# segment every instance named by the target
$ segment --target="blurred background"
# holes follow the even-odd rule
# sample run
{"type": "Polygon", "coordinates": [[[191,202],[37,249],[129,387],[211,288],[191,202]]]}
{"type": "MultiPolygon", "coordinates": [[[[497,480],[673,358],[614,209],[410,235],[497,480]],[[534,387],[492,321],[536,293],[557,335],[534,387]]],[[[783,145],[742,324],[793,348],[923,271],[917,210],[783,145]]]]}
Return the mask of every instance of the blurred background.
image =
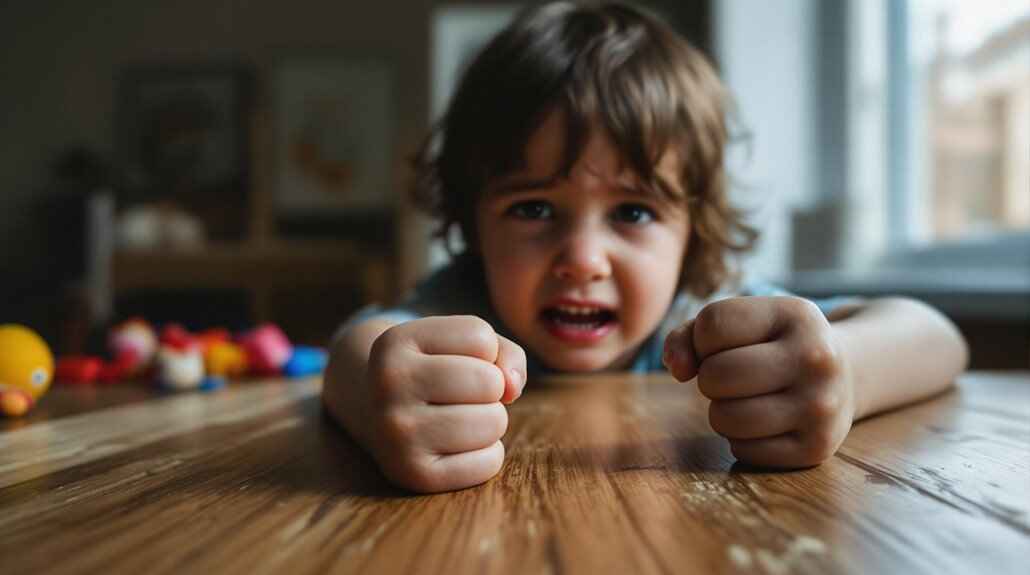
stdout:
{"type": "MultiPolygon", "coordinates": [[[[0,9],[0,130],[0,323],[22,322],[41,332],[59,354],[95,351],[111,323],[139,314],[158,324],[174,320],[196,330],[219,325],[238,329],[274,320],[296,341],[322,344],[341,320],[364,303],[393,301],[443,258],[428,236],[432,227],[403,201],[409,161],[471,54],[522,6],[519,2],[198,0],[88,3],[41,0],[5,2],[0,9]]],[[[1030,4],[1019,0],[655,0],[645,3],[713,58],[737,99],[740,123],[751,136],[732,147],[729,162],[737,201],[751,211],[764,236],[747,267],[806,296],[907,294],[933,303],[955,320],[973,345],[974,368],[1030,367],[1030,4]]]]}

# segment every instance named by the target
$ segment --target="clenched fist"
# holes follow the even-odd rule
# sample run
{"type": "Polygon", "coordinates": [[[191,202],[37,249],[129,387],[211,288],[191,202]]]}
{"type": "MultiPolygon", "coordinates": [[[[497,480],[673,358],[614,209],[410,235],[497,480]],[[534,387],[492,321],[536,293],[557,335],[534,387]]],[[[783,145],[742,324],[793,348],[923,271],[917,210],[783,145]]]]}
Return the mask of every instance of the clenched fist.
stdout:
{"type": "Polygon", "coordinates": [[[704,307],[696,317],[671,333],[666,340],[663,358],[668,369],[680,382],[696,377],[700,392],[711,400],[709,418],[712,429],[729,440],[734,457],[744,462],[757,465],[789,468],[816,465],[833,455],[848,433],[855,414],[854,386],[828,320],[813,303],[797,297],[739,297],[715,302],[704,307]]]}
{"type": "Polygon", "coordinates": [[[366,392],[357,396],[358,400],[346,405],[348,426],[355,436],[363,438],[367,448],[390,480],[403,487],[422,492],[436,492],[464,488],[484,482],[500,471],[504,456],[504,447],[500,440],[507,428],[508,418],[504,404],[514,401],[521,393],[525,382],[526,356],[521,347],[496,333],[488,323],[474,316],[425,317],[391,327],[378,336],[372,344],[363,383],[366,392]]]}

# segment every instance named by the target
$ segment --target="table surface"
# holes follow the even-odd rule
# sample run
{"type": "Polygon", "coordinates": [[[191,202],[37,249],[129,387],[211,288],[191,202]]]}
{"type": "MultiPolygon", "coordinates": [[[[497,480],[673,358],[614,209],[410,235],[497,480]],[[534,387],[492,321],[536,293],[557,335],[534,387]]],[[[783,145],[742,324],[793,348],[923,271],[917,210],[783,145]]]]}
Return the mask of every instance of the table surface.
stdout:
{"type": "Polygon", "coordinates": [[[1030,373],[970,373],[952,390],[929,401],[858,423],[836,456],[817,468],[777,473],[736,464],[725,443],[706,423],[707,404],[692,384],[676,384],[666,377],[617,375],[531,381],[524,396],[510,408],[506,464],[498,476],[480,487],[431,496],[414,495],[388,486],[372,463],[320,409],[318,380],[244,382],[212,394],[159,395],[139,385],[54,389],[27,419],[3,422],[0,433],[0,573],[178,572],[277,573],[600,573],[1025,573],[1030,550],[1030,373]]]}

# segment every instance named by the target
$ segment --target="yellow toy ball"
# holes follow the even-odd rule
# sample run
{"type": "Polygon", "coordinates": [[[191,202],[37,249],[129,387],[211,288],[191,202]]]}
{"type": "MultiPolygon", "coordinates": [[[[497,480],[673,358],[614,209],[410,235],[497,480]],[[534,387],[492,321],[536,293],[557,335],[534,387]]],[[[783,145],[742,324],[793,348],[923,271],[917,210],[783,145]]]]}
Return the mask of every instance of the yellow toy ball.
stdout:
{"type": "Polygon", "coordinates": [[[205,366],[207,375],[223,377],[236,378],[243,376],[246,372],[248,366],[246,353],[243,348],[235,344],[227,342],[213,342],[208,348],[205,354],[205,366]]]}
{"type": "Polygon", "coordinates": [[[49,387],[54,373],[54,358],[46,342],[35,331],[20,325],[4,324],[0,326],[0,413],[10,416],[23,415],[49,387]]]}

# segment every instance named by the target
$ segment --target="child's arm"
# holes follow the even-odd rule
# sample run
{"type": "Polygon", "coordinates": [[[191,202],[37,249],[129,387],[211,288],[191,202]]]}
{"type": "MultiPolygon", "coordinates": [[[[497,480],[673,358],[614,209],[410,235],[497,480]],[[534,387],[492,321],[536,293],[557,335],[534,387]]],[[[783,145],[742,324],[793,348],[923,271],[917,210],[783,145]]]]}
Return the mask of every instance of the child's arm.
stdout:
{"type": "Polygon", "coordinates": [[[377,462],[384,474],[397,485],[418,491],[429,492],[458,489],[484,482],[499,471],[505,452],[500,440],[507,427],[507,413],[502,404],[516,400],[525,382],[525,353],[516,344],[496,334],[487,322],[472,316],[427,317],[398,325],[373,319],[348,328],[332,345],[322,395],[327,410],[377,462]]]}
{"type": "Polygon", "coordinates": [[[829,319],[852,372],[856,393],[855,420],[927,397],[948,387],[968,365],[968,349],[965,341],[953,324],[935,309],[917,301],[901,298],[886,298],[873,301],[835,317],[832,312],[829,319]]]}
{"type": "Polygon", "coordinates": [[[666,365],[681,382],[698,375],[699,390],[712,401],[708,414],[713,429],[728,438],[735,457],[749,463],[780,467],[797,467],[817,464],[831,456],[843,441],[854,420],[925,397],[948,387],[968,362],[965,343],[952,324],[932,308],[907,299],[884,299],[862,304],[826,317],[811,302],[795,297],[744,297],[719,301],[705,307],[697,317],[672,333],[666,340],[666,365]]]}

